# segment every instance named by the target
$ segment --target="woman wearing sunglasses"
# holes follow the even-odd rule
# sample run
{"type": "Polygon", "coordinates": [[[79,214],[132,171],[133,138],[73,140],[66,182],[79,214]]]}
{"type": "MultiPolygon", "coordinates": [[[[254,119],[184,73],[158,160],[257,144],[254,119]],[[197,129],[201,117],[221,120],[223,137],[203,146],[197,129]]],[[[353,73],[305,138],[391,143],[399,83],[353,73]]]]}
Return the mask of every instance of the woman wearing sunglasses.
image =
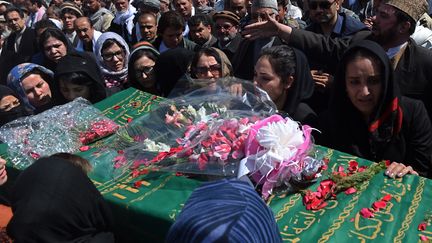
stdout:
{"type": "Polygon", "coordinates": [[[216,48],[204,48],[197,52],[192,60],[191,67],[191,74],[192,78],[212,80],[228,76],[232,76],[232,66],[230,62],[226,56],[223,52],[216,48]]]}
{"type": "Polygon", "coordinates": [[[130,55],[129,59],[128,70],[128,74],[129,82],[130,86],[143,91],[153,94],[157,95],[161,95],[160,89],[156,84],[156,78],[154,68],[159,56],[159,52],[149,42],[143,41],[138,43],[133,46],[133,50],[130,55]]]}
{"type": "MultiPolygon", "coordinates": [[[[217,83],[218,79],[233,76],[233,71],[231,63],[225,54],[225,53],[217,48],[211,47],[201,49],[193,56],[190,67],[190,72],[183,76],[175,85],[175,86],[168,96],[171,98],[191,92],[194,90],[206,87],[208,92],[214,92],[217,88],[218,84],[217,83]]],[[[232,89],[241,89],[241,86],[233,86],[232,89]]],[[[236,93],[237,90],[232,92],[236,93]]]]}
{"type": "Polygon", "coordinates": [[[123,38],[119,35],[115,33],[111,32],[106,32],[101,35],[96,43],[94,50],[94,53],[96,57],[96,60],[101,70],[104,81],[109,95],[113,94],[126,88],[128,80],[128,70],[129,48],[127,44],[123,38]]]}

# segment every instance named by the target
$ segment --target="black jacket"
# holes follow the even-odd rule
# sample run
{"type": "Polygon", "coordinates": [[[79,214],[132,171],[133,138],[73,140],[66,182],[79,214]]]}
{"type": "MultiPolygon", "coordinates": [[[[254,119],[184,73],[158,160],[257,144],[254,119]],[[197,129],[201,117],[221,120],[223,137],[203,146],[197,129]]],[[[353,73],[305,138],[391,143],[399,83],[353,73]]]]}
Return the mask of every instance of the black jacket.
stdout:
{"type": "Polygon", "coordinates": [[[38,48],[36,42],[36,38],[35,31],[30,28],[26,28],[23,33],[21,40],[20,45],[17,52],[15,52],[14,47],[15,43],[16,33],[11,33],[9,37],[7,38],[4,46],[3,47],[2,52],[0,56],[0,84],[6,84],[6,79],[9,72],[13,67],[21,63],[30,62],[33,55],[37,52],[38,48]]]}
{"type": "MultiPolygon", "coordinates": [[[[432,117],[432,88],[432,53],[429,49],[419,46],[410,38],[408,44],[394,72],[394,79],[400,87],[402,95],[416,99],[422,100],[426,106],[429,116],[432,117]]],[[[361,40],[367,39],[372,40],[373,38],[370,31],[361,31],[350,37],[340,38],[331,38],[318,34],[313,33],[308,31],[293,29],[290,39],[289,45],[297,48],[303,51],[310,61],[329,64],[329,69],[334,73],[340,61],[343,54],[349,46],[361,40]]]]}
{"type": "Polygon", "coordinates": [[[322,131],[321,136],[316,136],[318,143],[348,153],[374,161],[387,160],[395,161],[406,165],[410,165],[423,176],[431,177],[432,147],[432,126],[424,105],[421,101],[401,96],[391,66],[390,62],[385,52],[377,43],[370,41],[360,41],[348,50],[342,59],[333,84],[332,95],[328,112],[321,115],[318,129],[322,131]],[[364,116],[353,104],[347,94],[345,80],[347,62],[357,49],[364,49],[378,58],[381,68],[380,73],[381,93],[374,108],[374,112],[368,116],[368,122],[364,116]]]}

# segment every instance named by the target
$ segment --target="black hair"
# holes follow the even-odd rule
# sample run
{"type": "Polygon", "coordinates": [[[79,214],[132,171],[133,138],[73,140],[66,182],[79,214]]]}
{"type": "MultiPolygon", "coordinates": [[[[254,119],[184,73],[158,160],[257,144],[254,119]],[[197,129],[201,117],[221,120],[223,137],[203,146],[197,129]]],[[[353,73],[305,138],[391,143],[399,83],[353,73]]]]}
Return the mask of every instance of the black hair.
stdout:
{"type": "Polygon", "coordinates": [[[39,8],[43,6],[43,4],[42,0],[29,0],[31,4],[37,4],[37,5],[39,8]]]}
{"type": "Polygon", "coordinates": [[[120,42],[115,39],[111,38],[112,39],[107,39],[103,44],[101,50],[101,55],[103,51],[104,50],[110,47],[115,44],[119,46],[123,51],[126,55],[126,51],[125,48],[120,42]]]}
{"type": "Polygon", "coordinates": [[[58,82],[62,80],[72,84],[86,86],[89,88],[90,94],[89,100],[91,103],[95,103],[107,97],[103,94],[105,93],[98,92],[99,90],[97,86],[97,81],[93,80],[92,79],[89,75],[84,72],[80,71],[81,72],[73,72],[60,74],[57,78],[58,82]]]}
{"type": "Polygon", "coordinates": [[[277,5],[280,6],[286,7],[288,3],[288,1],[286,0],[277,0],[277,5]]]}
{"type": "Polygon", "coordinates": [[[396,8],[395,14],[398,23],[403,23],[408,21],[410,23],[410,27],[408,31],[409,35],[412,35],[415,31],[416,25],[416,21],[406,13],[396,8]]]}
{"type": "Polygon", "coordinates": [[[49,75],[45,73],[39,69],[38,68],[34,68],[21,77],[21,80],[23,80],[29,76],[33,74],[40,75],[42,79],[50,85],[50,89],[53,82],[53,78],[49,75]]]}
{"type": "Polygon", "coordinates": [[[213,48],[203,48],[196,52],[192,59],[191,64],[191,75],[193,78],[197,78],[196,73],[196,67],[199,60],[202,56],[209,56],[214,57],[217,63],[221,65],[222,65],[222,61],[220,56],[218,52],[213,48]]]}
{"type": "Polygon", "coordinates": [[[4,14],[4,15],[7,20],[7,15],[11,12],[18,12],[19,16],[22,18],[24,18],[25,17],[24,12],[22,9],[14,6],[11,6],[7,7],[7,8],[4,14]]]}
{"type": "Polygon", "coordinates": [[[213,26],[213,22],[209,15],[199,14],[192,16],[188,21],[188,25],[191,26],[198,26],[202,23],[205,26],[213,26]]]}
{"type": "Polygon", "coordinates": [[[34,26],[35,31],[37,32],[38,30],[50,28],[57,28],[57,27],[51,20],[47,19],[41,19],[41,20],[35,23],[34,26]]]}
{"type": "Polygon", "coordinates": [[[142,12],[142,10],[139,14],[137,19],[141,18],[143,16],[150,16],[155,20],[156,26],[158,23],[157,18],[154,14],[154,13],[147,11],[142,12]]]}
{"type": "Polygon", "coordinates": [[[62,14],[61,8],[55,5],[51,5],[51,6],[47,8],[46,12],[51,11],[56,17],[61,18],[61,14],[62,14]]]}
{"type": "Polygon", "coordinates": [[[279,76],[282,82],[287,82],[289,76],[295,76],[296,64],[296,58],[294,50],[288,46],[283,45],[279,46],[275,46],[270,48],[265,48],[261,53],[260,58],[265,57],[267,58],[276,74],[279,76]]]}
{"type": "Polygon", "coordinates": [[[71,46],[67,38],[63,32],[60,29],[56,28],[48,28],[41,34],[40,38],[39,47],[42,52],[44,49],[44,43],[51,37],[52,37],[59,40],[64,43],[68,52],[71,48],[71,46]]]}
{"type": "Polygon", "coordinates": [[[77,17],[77,19],[80,18],[85,18],[86,20],[89,24],[92,29],[94,27],[92,22],[89,17],[85,16],[79,16],[81,17],[77,17]]]}
{"type": "Polygon", "coordinates": [[[69,153],[57,153],[50,156],[52,158],[60,158],[65,160],[69,162],[80,169],[86,174],[87,174],[92,170],[92,166],[90,162],[88,160],[81,157],[77,155],[69,153]]]}
{"type": "Polygon", "coordinates": [[[176,11],[169,11],[162,14],[159,20],[158,25],[157,31],[159,35],[162,35],[165,31],[168,28],[181,29],[183,32],[185,28],[185,23],[183,17],[176,11]]]}

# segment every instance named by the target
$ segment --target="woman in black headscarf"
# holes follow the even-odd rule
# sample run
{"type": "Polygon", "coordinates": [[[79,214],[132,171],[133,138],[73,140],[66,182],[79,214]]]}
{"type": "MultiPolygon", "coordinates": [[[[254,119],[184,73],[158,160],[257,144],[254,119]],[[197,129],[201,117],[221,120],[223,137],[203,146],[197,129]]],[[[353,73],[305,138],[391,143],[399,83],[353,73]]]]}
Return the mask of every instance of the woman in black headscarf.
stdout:
{"type": "Polygon", "coordinates": [[[432,128],[424,104],[420,101],[401,96],[397,86],[393,79],[393,72],[388,58],[384,50],[377,43],[370,41],[361,41],[350,48],[344,55],[335,79],[329,110],[320,120],[322,134],[318,142],[332,148],[374,161],[386,160],[395,161],[388,167],[386,174],[392,177],[396,176],[400,177],[408,173],[419,174],[430,177],[431,173],[432,138],[432,128]]]}
{"type": "Polygon", "coordinates": [[[166,97],[171,93],[177,82],[189,69],[190,63],[194,55],[194,52],[183,48],[174,48],[166,51],[160,55],[154,67],[155,71],[156,79],[157,86],[160,88],[161,96],[166,97]]]}
{"type": "Polygon", "coordinates": [[[71,101],[78,97],[84,98],[88,100],[92,103],[98,102],[107,97],[105,86],[99,67],[93,57],[83,52],[73,52],[60,59],[57,66],[55,74],[55,87],[61,95],[65,102],[63,103],[71,101]]]}
{"type": "Polygon", "coordinates": [[[26,116],[29,114],[26,110],[23,103],[19,98],[19,97],[13,90],[6,86],[2,85],[0,85],[0,126],[4,126],[3,125],[20,117],[26,116]]]}
{"type": "Polygon", "coordinates": [[[82,158],[76,158],[72,155],[66,157],[62,154],[40,159],[30,166],[20,174],[16,181],[12,192],[11,201],[13,216],[7,227],[7,231],[10,237],[18,242],[98,242],[103,243],[115,241],[111,229],[113,225],[111,213],[102,196],[85,173],[86,164],[82,162],[82,158]]]}
{"type": "Polygon", "coordinates": [[[261,54],[255,66],[254,81],[255,85],[267,92],[279,111],[286,112],[293,119],[303,124],[314,125],[316,118],[316,114],[304,101],[312,96],[314,88],[314,83],[311,75],[309,71],[309,66],[306,58],[303,53],[296,49],[283,45],[264,49],[261,54]]]}

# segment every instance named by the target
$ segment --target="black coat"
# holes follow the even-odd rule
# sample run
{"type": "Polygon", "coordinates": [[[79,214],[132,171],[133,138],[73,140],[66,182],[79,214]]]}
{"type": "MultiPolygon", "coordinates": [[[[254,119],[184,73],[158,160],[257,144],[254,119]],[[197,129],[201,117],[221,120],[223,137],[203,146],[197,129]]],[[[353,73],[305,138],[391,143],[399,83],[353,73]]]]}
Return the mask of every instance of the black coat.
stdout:
{"type": "Polygon", "coordinates": [[[318,129],[322,131],[321,136],[316,137],[318,143],[348,153],[374,161],[387,160],[395,161],[406,165],[410,165],[423,176],[432,177],[432,126],[424,105],[421,101],[401,96],[397,85],[394,81],[394,77],[389,60],[384,50],[376,42],[366,41],[361,41],[348,50],[345,57],[341,60],[340,67],[335,77],[329,110],[320,116],[318,129]],[[364,117],[352,103],[347,94],[345,80],[345,70],[351,54],[358,49],[364,49],[376,56],[381,63],[380,79],[382,92],[375,107],[367,122],[364,117]]]}
{"type": "Polygon", "coordinates": [[[7,227],[8,234],[17,242],[83,242],[106,243],[115,242],[111,231],[114,224],[110,209],[92,182],[82,170],[68,161],[60,158],[50,157],[40,159],[31,165],[19,175],[14,185],[11,200],[13,216],[7,227]]]}
{"type": "Polygon", "coordinates": [[[234,76],[246,80],[252,80],[254,75],[254,68],[259,56],[262,49],[283,44],[280,38],[277,37],[272,40],[268,39],[259,39],[252,41],[245,39],[241,40],[238,48],[232,59],[232,64],[234,72],[234,76]],[[258,42],[263,41],[263,44],[258,42]]]}
{"type": "Polygon", "coordinates": [[[406,97],[402,97],[400,101],[403,114],[402,130],[398,136],[394,137],[381,153],[377,155],[372,154],[369,142],[368,127],[363,123],[359,123],[355,122],[348,124],[343,128],[335,129],[332,123],[333,118],[327,111],[320,115],[318,129],[322,132],[320,136],[315,136],[317,143],[326,146],[370,160],[375,161],[386,159],[410,165],[423,176],[432,177],[431,165],[432,147],[432,129],[430,121],[423,103],[417,100],[406,97]]]}
{"type": "Polygon", "coordinates": [[[2,50],[0,57],[0,84],[6,84],[6,79],[9,72],[13,67],[21,63],[30,62],[32,57],[38,50],[36,42],[36,35],[34,30],[30,28],[26,28],[23,33],[19,47],[17,52],[15,52],[14,47],[15,43],[16,33],[11,33],[9,37],[7,38],[2,50]]]}
{"type": "MultiPolygon", "coordinates": [[[[432,53],[429,49],[419,46],[411,39],[410,39],[406,48],[394,72],[394,79],[400,87],[402,95],[416,99],[422,100],[426,106],[430,119],[432,116],[432,88],[432,53]]],[[[331,72],[335,72],[343,54],[350,45],[364,39],[372,39],[371,31],[361,31],[351,37],[339,38],[330,38],[317,34],[302,30],[293,29],[290,39],[289,45],[297,48],[301,50],[305,53],[309,60],[315,62],[328,63],[331,72]]]]}

